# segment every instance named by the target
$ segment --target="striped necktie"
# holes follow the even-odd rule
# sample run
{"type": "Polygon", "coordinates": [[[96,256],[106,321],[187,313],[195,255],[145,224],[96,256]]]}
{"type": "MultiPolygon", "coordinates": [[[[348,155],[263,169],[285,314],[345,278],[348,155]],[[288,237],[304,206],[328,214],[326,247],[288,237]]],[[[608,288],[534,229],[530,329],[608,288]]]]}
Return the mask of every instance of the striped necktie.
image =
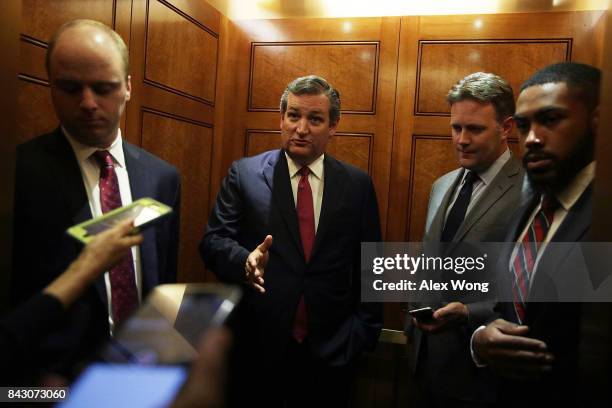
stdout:
{"type": "Polygon", "coordinates": [[[553,222],[554,214],[559,205],[556,199],[545,196],[540,207],[519,245],[511,267],[514,277],[513,291],[514,305],[517,315],[522,323],[524,321],[526,313],[526,301],[530,285],[530,280],[536,261],[539,252],[553,222]]]}

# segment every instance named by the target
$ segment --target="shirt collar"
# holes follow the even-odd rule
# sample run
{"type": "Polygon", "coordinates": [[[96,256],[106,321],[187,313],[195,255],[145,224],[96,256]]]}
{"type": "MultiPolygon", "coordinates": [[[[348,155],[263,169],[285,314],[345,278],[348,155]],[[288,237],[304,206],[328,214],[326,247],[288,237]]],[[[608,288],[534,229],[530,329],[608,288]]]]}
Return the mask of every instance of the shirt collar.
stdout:
{"type": "Polygon", "coordinates": [[[478,173],[477,174],[484,185],[488,185],[496,177],[499,172],[511,157],[510,149],[509,151],[508,147],[487,169],[482,172],[478,173]]]}
{"type": "MultiPolygon", "coordinates": [[[[321,180],[323,174],[324,162],[324,154],[321,154],[318,158],[307,166],[309,169],[312,175],[321,180]]],[[[295,177],[298,172],[303,166],[298,165],[285,151],[284,153],[287,160],[290,179],[291,178],[295,177]]]]}
{"type": "Polygon", "coordinates": [[[593,180],[594,179],[596,162],[593,161],[579,171],[565,189],[558,193],[555,196],[559,203],[566,211],[570,210],[593,180]]]}
{"type": "Polygon", "coordinates": [[[86,145],[80,142],[70,135],[66,129],[62,125],[62,130],[73,149],[76,157],[79,163],[82,163],[89,159],[96,150],[108,150],[116,163],[121,167],[125,167],[125,160],[122,145],[121,129],[118,129],[116,138],[108,149],[103,149],[86,145]]]}

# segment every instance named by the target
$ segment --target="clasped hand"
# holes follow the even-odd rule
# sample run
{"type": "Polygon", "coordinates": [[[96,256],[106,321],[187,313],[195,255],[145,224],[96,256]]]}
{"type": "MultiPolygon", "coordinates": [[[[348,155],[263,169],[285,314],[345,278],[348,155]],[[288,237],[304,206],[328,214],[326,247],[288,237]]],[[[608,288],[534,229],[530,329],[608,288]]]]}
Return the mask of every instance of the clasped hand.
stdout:
{"type": "Polygon", "coordinates": [[[502,319],[498,319],[474,334],[474,351],[479,360],[488,365],[492,370],[505,377],[513,379],[535,379],[539,378],[552,369],[554,358],[546,343],[540,340],[532,338],[526,336],[529,330],[528,326],[515,324],[502,319]]]}

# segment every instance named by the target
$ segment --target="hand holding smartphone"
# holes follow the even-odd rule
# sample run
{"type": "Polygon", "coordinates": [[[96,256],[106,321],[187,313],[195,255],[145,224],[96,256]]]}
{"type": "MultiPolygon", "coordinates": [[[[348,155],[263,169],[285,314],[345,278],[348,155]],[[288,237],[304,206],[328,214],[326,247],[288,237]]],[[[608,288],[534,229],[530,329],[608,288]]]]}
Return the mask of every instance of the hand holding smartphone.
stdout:
{"type": "Polygon", "coordinates": [[[433,316],[434,310],[430,307],[425,307],[423,308],[413,309],[408,311],[408,313],[418,321],[422,323],[427,323],[433,321],[433,316]]]}

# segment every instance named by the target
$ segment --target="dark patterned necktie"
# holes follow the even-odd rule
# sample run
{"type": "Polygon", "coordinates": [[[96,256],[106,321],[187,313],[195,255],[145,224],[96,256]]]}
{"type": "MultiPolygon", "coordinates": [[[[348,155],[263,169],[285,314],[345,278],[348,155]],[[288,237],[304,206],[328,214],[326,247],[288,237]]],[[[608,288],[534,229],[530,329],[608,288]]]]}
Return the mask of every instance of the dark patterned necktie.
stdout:
{"type": "Polygon", "coordinates": [[[445,223],[441,238],[441,242],[451,242],[456,234],[464,219],[471,199],[473,188],[473,183],[480,178],[472,171],[466,170],[467,172],[463,185],[450,211],[445,223]]]}
{"type": "Polygon", "coordinates": [[[526,313],[526,301],[529,290],[530,280],[536,261],[539,252],[553,222],[555,212],[558,207],[558,202],[553,198],[544,197],[540,208],[526,232],[517,250],[516,255],[512,263],[511,269],[514,275],[513,293],[514,305],[517,315],[522,323],[524,321],[526,313]]]}
{"type": "MultiPolygon", "coordinates": [[[[296,209],[298,217],[300,233],[305,260],[308,263],[310,259],[315,237],[315,228],[314,211],[312,190],[308,178],[310,171],[308,167],[303,167],[299,172],[301,177],[298,184],[297,201],[296,209]]],[[[307,314],[303,294],[301,295],[294,322],[293,331],[293,336],[298,343],[302,343],[307,334],[307,314]]]]}
{"type": "MultiPolygon", "coordinates": [[[[138,306],[138,297],[135,279],[133,260],[131,250],[115,267],[110,270],[111,301],[112,305],[113,321],[115,325],[121,324],[138,306]]],[[[101,150],[94,153],[95,158],[101,166],[99,183],[100,195],[100,201],[102,213],[106,213],[114,209],[122,206],[119,185],[111,154],[106,150],[101,150]]]]}

